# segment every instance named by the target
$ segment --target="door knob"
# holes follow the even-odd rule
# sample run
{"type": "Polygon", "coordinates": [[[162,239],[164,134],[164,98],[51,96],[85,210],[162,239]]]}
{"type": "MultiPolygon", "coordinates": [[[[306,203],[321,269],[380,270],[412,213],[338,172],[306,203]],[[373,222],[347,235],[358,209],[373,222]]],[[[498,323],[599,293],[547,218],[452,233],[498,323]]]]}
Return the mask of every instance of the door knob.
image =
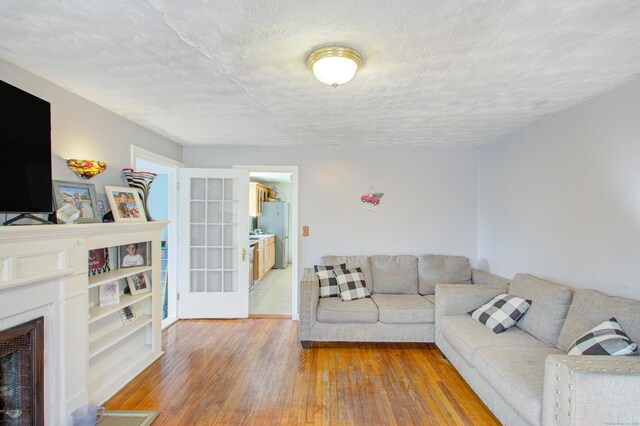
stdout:
{"type": "Polygon", "coordinates": [[[246,261],[246,249],[243,248],[242,251],[242,261],[246,261]]]}

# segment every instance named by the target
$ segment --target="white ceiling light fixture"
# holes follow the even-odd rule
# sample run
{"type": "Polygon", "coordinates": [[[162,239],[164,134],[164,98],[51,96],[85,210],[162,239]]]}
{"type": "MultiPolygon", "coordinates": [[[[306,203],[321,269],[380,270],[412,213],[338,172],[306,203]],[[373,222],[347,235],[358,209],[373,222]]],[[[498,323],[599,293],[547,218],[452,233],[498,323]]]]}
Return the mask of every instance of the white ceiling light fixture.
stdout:
{"type": "Polygon", "coordinates": [[[312,52],[307,59],[307,66],[311,69],[318,80],[335,88],[339,85],[346,83],[352,79],[363,61],[362,55],[354,49],[343,45],[331,45],[318,48],[312,52]]]}

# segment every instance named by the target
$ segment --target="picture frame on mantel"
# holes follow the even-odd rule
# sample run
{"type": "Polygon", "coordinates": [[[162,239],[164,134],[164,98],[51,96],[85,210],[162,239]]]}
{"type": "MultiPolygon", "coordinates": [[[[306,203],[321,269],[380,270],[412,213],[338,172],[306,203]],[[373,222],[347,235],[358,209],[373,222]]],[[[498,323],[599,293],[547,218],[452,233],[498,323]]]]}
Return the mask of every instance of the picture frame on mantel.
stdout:
{"type": "Polygon", "coordinates": [[[143,205],[138,192],[136,188],[127,187],[105,186],[105,191],[115,222],[146,222],[146,218],[143,205]]]}
{"type": "Polygon", "coordinates": [[[80,211],[80,217],[73,223],[91,223],[102,222],[101,216],[99,212],[98,201],[95,189],[95,185],[88,183],[83,183],[53,180],[54,201],[56,210],[68,204],[73,206],[80,211]]]}

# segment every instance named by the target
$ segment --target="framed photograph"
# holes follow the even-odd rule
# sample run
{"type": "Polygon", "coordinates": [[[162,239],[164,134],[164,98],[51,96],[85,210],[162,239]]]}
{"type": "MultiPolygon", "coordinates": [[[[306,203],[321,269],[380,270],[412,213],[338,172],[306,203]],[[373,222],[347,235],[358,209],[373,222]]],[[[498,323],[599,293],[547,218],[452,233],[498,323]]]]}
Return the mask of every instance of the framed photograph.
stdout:
{"type": "Polygon", "coordinates": [[[151,291],[151,283],[148,271],[147,272],[143,272],[127,277],[127,281],[129,289],[132,295],[135,295],[151,291]]]}
{"type": "Polygon", "coordinates": [[[100,286],[99,298],[99,302],[100,306],[104,306],[109,305],[116,304],[120,303],[119,286],[117,281],[112,282],[104,284],[100,286]]]}
{"type": "Polygon", "coordinates": [[[73,223],[87,223],[102,222],[98,207],[98,202],[94,184],[60,181],[54,180],[53,185],[55,208],[57,210],[68,204],[73,206],[80,211],[80,217],[73,223]]]}
{"type": "Polygon", "coordinates": [[[127,187],[123,187],[105,186],[105,190],[113,215],[115,222],[127,222],[146,221],[146,217],[144,213],[144,209],[137,190],[135,188],[127,187]]]}
{"type": "Polygon", "coordinates": [[[120,313],[124,324],[128,324],[137,319],[137,315],[133,307],[133,306],[130,305],[120,310],[120,313]]]}
{"type": "Polygon", "coordinates": [[[89,258],[88,262],[89,268],[88,275],[91,276],[97,275],[111,270],[110,260],[109,255],[109,250],[106,248],[99,249],[89,250],[89,258]]]}
{"type": "Polygon", "coordinates": [[[119,247],[119,262],[120,268],[125,268],[141,266],[149,266],[148,257],[148,247],[147,242],[138,242],[125,245],[119,247]]]}

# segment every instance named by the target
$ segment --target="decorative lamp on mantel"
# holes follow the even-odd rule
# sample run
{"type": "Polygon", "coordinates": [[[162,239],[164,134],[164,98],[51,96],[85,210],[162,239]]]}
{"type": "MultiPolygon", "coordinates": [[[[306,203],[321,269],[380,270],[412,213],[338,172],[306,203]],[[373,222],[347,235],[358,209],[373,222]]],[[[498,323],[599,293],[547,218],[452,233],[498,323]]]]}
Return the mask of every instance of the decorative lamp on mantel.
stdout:
{"type": "Polygon", "coordinates": [[[82,179],[87,180],[103,172],[107,167],[106,163],[94,160],[67,159],[67,165],[69,169],[82,179]]]}

